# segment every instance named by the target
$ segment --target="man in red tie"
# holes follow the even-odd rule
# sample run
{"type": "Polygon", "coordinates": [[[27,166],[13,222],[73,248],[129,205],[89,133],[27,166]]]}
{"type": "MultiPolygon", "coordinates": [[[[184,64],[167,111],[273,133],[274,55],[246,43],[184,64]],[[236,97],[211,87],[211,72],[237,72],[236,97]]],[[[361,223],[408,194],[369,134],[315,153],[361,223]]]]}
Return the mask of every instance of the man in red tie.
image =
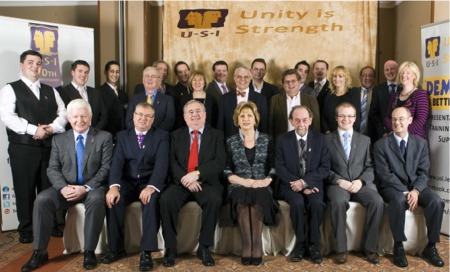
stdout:
{"type": "Polygon", "coordinates": [[[199,238],[199,246],[197,252],[198,258],[202,260],[202,264],[206,266],[216,265],[208,248],[214,244],[214,234],[217,222],[219,218],[222,201],[222,192],[223,188],[219,176],[225,167],[226,155],[224,144],[224,137],[221,131],[205,126],[206,114],[204,105],[198,101],[192,99],[183,107],[184,116],[187,126],[174,131],[171,136],[170,161],[169,174],[171,178],[168,187],[162,194],[160,200],[160,206],[163,234],[166,248],[162,264],[167,267],[174,266],[177,253],[177,237],[178,211],[189,201],[196,201],[202,208],[201,228],[199,238]]]}

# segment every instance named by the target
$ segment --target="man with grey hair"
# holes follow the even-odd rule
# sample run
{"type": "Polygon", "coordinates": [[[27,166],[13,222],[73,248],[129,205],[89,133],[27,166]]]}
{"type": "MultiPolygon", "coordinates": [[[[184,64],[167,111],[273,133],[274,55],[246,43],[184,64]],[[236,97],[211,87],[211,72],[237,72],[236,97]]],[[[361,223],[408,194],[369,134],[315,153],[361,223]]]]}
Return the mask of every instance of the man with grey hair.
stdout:
{"type": "Polygon", "coordinates": [[[267,104],[265,96],[254,91],[255,90],[250,90],[249,86],[252,76],[249,68],[243,67],[237,67],[234,73],[234,80],[236,84],[236,90],[233,90],[223,95],[219,105],[219,110],[218,129],[224,131],[226,138],[238,133],[238,129],[234,124],[233,116],[236,106],[241,102],[251,101],[256,104],[261,118],[258,128],[259,132],[268,133],[268,126],[269,120],[268,115],[267,104]]]}
{"type": "Polygon", "coordinates": [[[91,127],[92,111],[89,103],[82,99],[75,99],[68,104],[68,120],[73,128],[64,133],[53,137],[51,154],[47,174],[52,185],[53,186],[39,193],[34,203],[33,217],[34,251],[30,260],[22,267],[22,271],[33,271],[49,261],[47,249],[50,238],[49,230],[53,223],[55,211],[66,209],[81,202],[85,204],[84,247],[84,255],[83,268],[87,270],[94,269],[97,265],[97,260],[94,251],[97,245],[103,225],[105,213],[105,194],[113,148],[112,137],[110,133],[91,127]]]}
{"type": "MultiPolygon", "coordinates": [[[[161,76],[161,82],[160,91],[164,94],[169,90],[173,88],[173,86],[167,83],[166,82],[167,77],[169,72],[169,67],[168,63],[163,60],[159,60],[154,62],[153,62],[152,66],[156,68],[159,72],[161,76]]],[[[140,83],[135,86],[134,90],[134,94],[142,93],[145,92],[144,84],[140,83]]]]}

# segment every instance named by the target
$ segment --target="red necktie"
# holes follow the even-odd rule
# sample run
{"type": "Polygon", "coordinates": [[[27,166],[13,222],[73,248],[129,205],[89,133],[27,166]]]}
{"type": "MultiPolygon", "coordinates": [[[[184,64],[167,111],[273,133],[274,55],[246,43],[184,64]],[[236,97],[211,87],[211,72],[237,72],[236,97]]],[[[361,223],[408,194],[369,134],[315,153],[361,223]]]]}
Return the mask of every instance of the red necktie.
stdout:
{"type": "Polygon", "coordinates": [[[246,96],[246,92],[245,91],[241,91],[237,90],[236,91],[237,96],[245,97],[246,96]]]}
{"type": "Polygon", "coordinates": [[[192,142],[189,156],[188,167],[188,173],[192,172],[192,171],[196,170],[196,169],[198,165],[198,135],[199,131],[197,130],[195,130],[193,131],[194,135],[193,142],[192,142]]]}

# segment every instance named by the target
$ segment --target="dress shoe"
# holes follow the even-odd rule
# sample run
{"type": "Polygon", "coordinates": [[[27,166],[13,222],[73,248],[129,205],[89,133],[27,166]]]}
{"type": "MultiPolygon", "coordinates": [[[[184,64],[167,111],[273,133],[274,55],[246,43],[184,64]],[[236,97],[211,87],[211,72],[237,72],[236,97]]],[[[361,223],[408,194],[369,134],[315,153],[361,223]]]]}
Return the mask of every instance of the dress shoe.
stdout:
{"type": "Polygon", "coordinates": [[[22,243],[32,243],[34,239],[33,238],[33,234],[31,233],[21,233],[19,238],[19,242],[22,243]]]}
{"type": "Polygon", "coordinates": [[[443,261],[440,257],[438,252],[435,246],[431,247],[426,247],[423,252],[422,254],[425,259],[431,264],[438,267],[442,267],[444,266],[444,262],[443,261]]]}
{"type": "Polygon", "coordinates": [[[366,258],[367,261],[373,264],[378,264],[379,262],[379,257],[377,253],[375,252],[365,251],[364,254],[366,258]]]}
{"type": "Polygon", "coordinates": [[[63,237],[63,231],[62,231],[57,227],[56,226],[52,229],[51,234],[51,236],[54,237],[63,237]]]}
{"type": "Polygon", "coordinates": [[[198,250],[197,251],[197,257],[202,260],[202,264],[205,266],[214,266],[215,264],[215,262],[211,255],[210,251],[209,251],[208,247],[203,246],[199,246],[198,250]]]}
{"type": "Polygon", "coordinates": [[[95,268],[97,265],[97,261],[96,256],[94,252],[94,251],[85,250],[84,253],[83,268],[87,270],[91,270],[95,268]]]}
{"type": "Polygon", "coordinates": [[[142,251],[140,255],[140,265],[139,267],[140,271],[150,271],[152,268],[153,270],[153,261],[151,256],[151,252],[142,251]]]}
{"type": "Polygon", "coordinates": [[[347,262],[347,252],[338,252],[340,253],[336,253],[335,260],[336,263],[339,264],[343,264],[347,262]]]}
{"type": "Polygon", "coordinates": [[[175,261],[177,254],[176,249],[171,248],[167,248],[166,247],[165,252],[163,259],[163,265],[166,267],[171,267],[175,265],[175,261]]]}
{"type": "Polygon", "coordinates": [[[260,257],[256,258],[252,257],[251,262],[252,265],[257,266],[261,264],[262,262],[262,257],[260,257]]]}
{"type": "Polygon", "coordinates": [[[317,264],[321,264],[323,261],[322,255],[321,254],[319,250],[315,244],[310,244],[307,249],[309,254],[311,258],[311,261],[317,264]]]}
{"type": "Polygon", "coordinates": [[[394,246],[393,255],[393,261],[396,266],[401,267],[406,267],[408,266],[408,262],[406,258],[405,252],[403,246],[394,246]]]}
{"type": "Polygon", "coordinates": [[[48,262],[48,254],[47,250],[35,250],[32,255],[31,259],[22,267],[21,271],[26,272],[35,270],[41,266],[48,262]]]}
{"type": "Polygon", "coordinates": [[[241,261],[242,265],[247,266],[251,264],[252,262],[252,258],[250,257],[241,257],[241,261]]]}
{"type": "Polygon", "coordinates": [[[296,243],[293,250],[289,256],[289,261],[294,262],[298,262],[302,260],[304,258],[305,254],[306,248],[304,243],[296,243]]]}
{"type": "Polygon", "coordinates": [[[109,252],[101,258],[100,259],[99,261],[102,263],[106,264],[110,264],[114,262],[127,256],[127,255],[126,251],[122,249],[122,250],[117,251],[109,252]]]}

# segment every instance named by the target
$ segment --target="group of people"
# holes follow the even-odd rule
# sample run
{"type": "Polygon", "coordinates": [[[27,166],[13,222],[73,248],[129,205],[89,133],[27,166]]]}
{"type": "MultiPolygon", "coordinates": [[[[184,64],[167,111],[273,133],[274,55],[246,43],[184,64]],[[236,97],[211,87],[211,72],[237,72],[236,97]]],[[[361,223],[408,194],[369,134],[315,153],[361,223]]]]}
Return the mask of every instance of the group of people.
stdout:
{"type": "Polygon", "coordinates": [[[21,79],[0,89],[0,117],[7,127],[10,161],[17,202],[20,243],[35,243],[31,259],[22,267],[22,271],[33,271],[48,261],[47,247],[55,225],[55,212],[82,202],[86,207],[84,231],[85,238],[83,267],[88,270],[97,267],[98,261],[109,264],[127,256],[124,245],[124,218],[127,205],[139,200],[142,210],[142,232],[139,269],[146,272],[154,268],[151,253],[158,250],[157,235],[161,223],[165,245],[163,266],[174,267],[177,255],[177,228],[179,210],[189,201],[196,201],[202,209],[201,225],[197,255],[204,266],[216,265],[209,248],[214,245],[214,233],[224,203],[228,203],[230,218],[242,233],[242,248],[241,261],[243,265],[258,265],[262,263],[262,226],[277,226],[279,219],[278,199],[290,204],[290,216],[297,242],[289,256],[291,262],[299,262],[308,254],[312,262],[320,264],[324,261],[319,248],[320,230],[326,204],[330,206],[335,238],[335,262],[341,264],[347,261],[346,213],[350,201],[360,202],[367,210],[362,249],[369,263],[378,263],[377,247],[378,233],[386,203],[394,244],[393,263],[401,268],[408,265],[403,247],[406,210],[415,211],[419,205],[424,209],[429,241],[422,255],[433,265],[441,268],[444,264],[436,248],[443,216],[443,202],[428,186],[429,155],[424,126],[428,112],[427,96],[417,87],[421,72],[413,62],[401,64],[397,80],[397,62],[389,61],[383,66],[387,82],[374,86],[375,70],[368,66],[360,70],[361,87],[351,87],[351,78],[347,68],[336,66],[327,80],[328,63],[320,59],[313,64],[314,81],[306,84],[310,66],[305,60],[282,73],[282,90],[264,80],[266,65],[265,59],[254,59],[250,69],[240,66],[234,71],[235,90],[227,84],[228,64],[220,60],[212,65],[214,80],[207,85],[205,74],[200,71],[191,72],[187,63],[180,61],[173,67],[179,81],[174,87],[165,82],[170,67],[162,60],[144,69],[142,83],[136,86],[135,93],[127,103],[127,95],[118,87],[120,64],[112,60],[105,65],[106,83],[97,89],[86,86],[90,68],[87,62],[79,60],[72,63],[72,83],[56,90],[38,81],[42,68],[42,55],[29,49],[20,55],[21,79]],[[94,252],[106,215],[109,252],[98,260],[94,252]]]}

